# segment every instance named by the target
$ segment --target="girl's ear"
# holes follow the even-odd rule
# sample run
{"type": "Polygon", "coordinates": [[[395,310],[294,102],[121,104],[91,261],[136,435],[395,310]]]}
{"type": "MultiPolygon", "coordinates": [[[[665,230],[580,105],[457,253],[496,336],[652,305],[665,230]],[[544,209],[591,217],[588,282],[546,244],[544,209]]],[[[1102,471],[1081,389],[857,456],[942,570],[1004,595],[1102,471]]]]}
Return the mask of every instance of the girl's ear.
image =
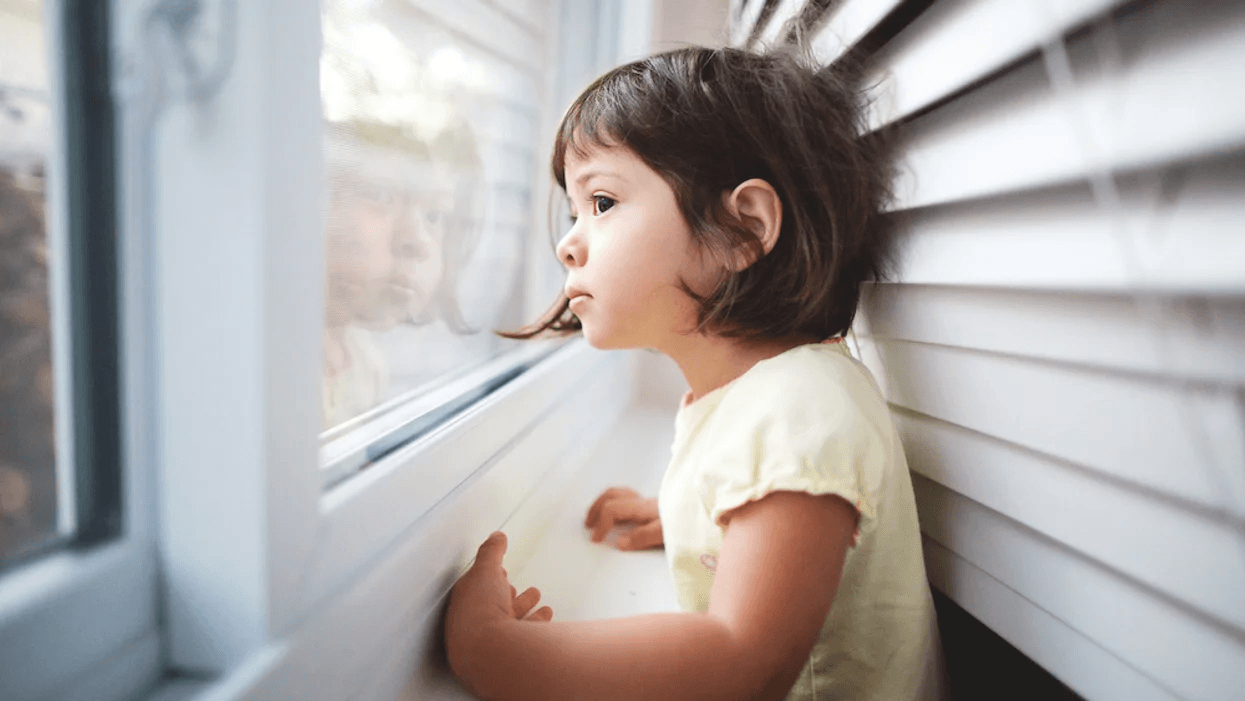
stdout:
{"type": "Polygon", "coordinates": [[[773,249],[780,233],[782,220],[782,206],[780,198],[772,185],[763,179],[753,178],[738,185],[726,198],[727,209],[740,220],[754,235],[759,247],[751,245],[743,247],[736,252],[731,267],[737,272],[746,269],[773,249]]]}

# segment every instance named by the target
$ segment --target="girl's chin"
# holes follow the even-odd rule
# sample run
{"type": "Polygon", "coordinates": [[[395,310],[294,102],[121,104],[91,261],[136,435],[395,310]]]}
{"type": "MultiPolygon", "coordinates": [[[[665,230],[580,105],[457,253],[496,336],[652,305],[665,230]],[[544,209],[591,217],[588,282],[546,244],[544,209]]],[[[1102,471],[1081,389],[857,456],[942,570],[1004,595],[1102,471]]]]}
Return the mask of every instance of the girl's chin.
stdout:
{"type": "Polygon", "coordinates": [[[608,333],[581,320],[583,336],[589,345],[598,350],[621,350],[639,348],[639,344],[629,343],[624,339],[608,333]]]}

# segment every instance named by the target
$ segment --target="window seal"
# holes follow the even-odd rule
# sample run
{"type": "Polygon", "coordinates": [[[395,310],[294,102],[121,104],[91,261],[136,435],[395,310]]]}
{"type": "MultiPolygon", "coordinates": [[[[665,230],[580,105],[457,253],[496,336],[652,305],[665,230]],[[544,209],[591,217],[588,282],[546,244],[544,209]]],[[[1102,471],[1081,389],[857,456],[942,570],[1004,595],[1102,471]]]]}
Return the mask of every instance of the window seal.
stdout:
{"type": "Polygon", "coordinates": [[[434,430],[439,426],[465,411],[516,379],[557,350],[566,341],[558,340],[531,342],[483,364],[426,392],[418,390],[398,398],[339,428],[330,429],[323,434],[320,452],[320,465],[324,489],[328,490],[362,470],[434,430]]]}

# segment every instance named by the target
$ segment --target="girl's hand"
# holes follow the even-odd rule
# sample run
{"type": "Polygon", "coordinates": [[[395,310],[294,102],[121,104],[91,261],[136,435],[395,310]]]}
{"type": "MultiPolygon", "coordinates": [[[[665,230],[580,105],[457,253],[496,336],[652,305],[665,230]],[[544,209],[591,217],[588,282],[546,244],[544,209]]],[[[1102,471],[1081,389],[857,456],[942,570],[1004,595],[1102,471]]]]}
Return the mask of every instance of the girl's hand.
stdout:
{"type": "Polygon", "coordinates": [[[534,586],[520,594],[509,582],[502,562],[507,543],[506,536],[500,532],[495,532],[480,546],[474,564],[457,582],[451,590],[445,622],[445,637],[447,653],[452,671],[470,685],[473,675],[482,670],[487,670],[488,662],[481,644],[501,626],[520,621],[549,621],[552,617],[552,609],[547,606],[535,608],[540,598],[540,592],[534,586]]]}
{"type": "Polygon", "coordinates": [[[634,526],[629,532],[619,535],[614,545],[618,550],[639,550],[663,546],[663,540],[657,498],[642,498],[635,490],[623,487],[612,487],[601,494],[590,507],[585,522],[585,527],[592,529],[591,541],[600,543],[616,524],[630,524],[634,526]]]}

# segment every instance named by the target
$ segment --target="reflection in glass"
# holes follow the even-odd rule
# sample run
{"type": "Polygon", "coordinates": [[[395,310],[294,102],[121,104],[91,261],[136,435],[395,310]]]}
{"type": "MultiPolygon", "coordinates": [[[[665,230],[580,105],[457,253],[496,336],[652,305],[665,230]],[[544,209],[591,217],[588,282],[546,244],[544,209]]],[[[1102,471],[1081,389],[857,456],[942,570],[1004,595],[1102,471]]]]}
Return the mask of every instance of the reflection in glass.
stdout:
{"type": "Polygon", "coordinates": [[[502,230],[487,206],[498,187],[498,176],[487,173],[485,151],[498,149],[484,134],[505,118],[507,109],[490,89],[487,64],[456,36],[442,31],[425,15],[414,15],[406,3],[327,0],[323,6],[324,45],[321,60],[321,86],[328,193],[323,395],[324,429],[335,427],[398,397],[409,396],[496,356],[508,346],[490,332],[510,322],[504,314],[515,305],[523,229],[502,230]]]}
{"type": "Polygon", "coordinates": [[[49,256],[45,212],[45,160],[51,131],[46,57],[44,46],[41,2],[26,1],[0,5],[0,559],[8,560],[36,549],[57,537],[58,524],[53,407],[53,379],[49,301],[49,256]]]}

